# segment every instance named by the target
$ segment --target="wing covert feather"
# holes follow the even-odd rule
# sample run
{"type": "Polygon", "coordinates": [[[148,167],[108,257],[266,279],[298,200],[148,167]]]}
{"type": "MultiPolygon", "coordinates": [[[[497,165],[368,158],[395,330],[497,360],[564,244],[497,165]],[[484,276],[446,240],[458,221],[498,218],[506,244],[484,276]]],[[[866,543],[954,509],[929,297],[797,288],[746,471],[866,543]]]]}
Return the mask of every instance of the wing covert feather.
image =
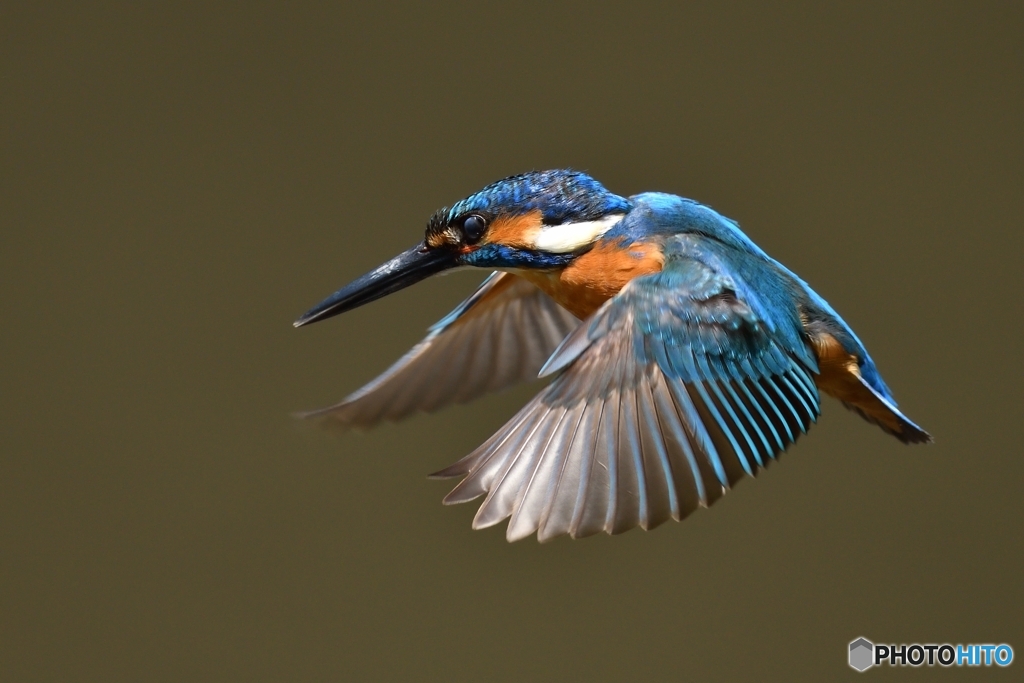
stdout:
{"type": "Polygon", "coordinates": [[[697,241],[680,236],[669,246],[664,271],[634,279],[561,342],[542,371],[558,376],[485,444],[435,477],[464,477],[446,498],[445,503],[463,502],[487,494],[474,520],[474,528],[490,526],[511,517],[506,534],[511,541],[536,533],[542,542],[564,533],[579,538],[601,532],[620,533],[634,527],[653,528],[670,519],[680,520],[699,507],[709,506],[745,475],[754,475],[805,432],[818,415],[819,399],[812,376],[818,369],[798,330],[799,319],[777,310],[777,301],[747,301],[757,290],[722,266],[722,259],[697,241]]]}

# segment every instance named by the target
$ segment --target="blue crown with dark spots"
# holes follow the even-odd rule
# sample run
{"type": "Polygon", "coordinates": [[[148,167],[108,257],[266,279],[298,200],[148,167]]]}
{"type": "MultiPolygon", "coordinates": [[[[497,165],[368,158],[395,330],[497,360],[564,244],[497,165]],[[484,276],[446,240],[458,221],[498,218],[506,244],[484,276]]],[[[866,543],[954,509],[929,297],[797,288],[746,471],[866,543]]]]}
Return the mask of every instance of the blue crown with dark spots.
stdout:
{"type": "Polygon", "coordinates": [[[549,170],[545,171],[534,171],[505,178],[489,185],[478,192],[458,202],[450,210],[440,212],[446,222],[468,213],[479,212],[494,215],[504,214],[519,215],[540,211],[544,224],[555,225],[563,223],[595,220],[612,213],[627,212],[631,206],[626,199],[610,192],[596,180],[585,173],[569,170],[549,170]]]}

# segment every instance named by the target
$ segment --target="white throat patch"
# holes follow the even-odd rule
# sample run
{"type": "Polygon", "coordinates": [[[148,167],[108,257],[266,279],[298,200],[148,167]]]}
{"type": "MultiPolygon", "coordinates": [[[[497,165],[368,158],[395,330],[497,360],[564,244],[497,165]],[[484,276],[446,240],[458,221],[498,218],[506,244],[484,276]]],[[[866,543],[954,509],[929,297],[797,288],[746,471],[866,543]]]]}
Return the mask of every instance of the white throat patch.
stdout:
{"type": "Polygon", "coordinates": [[[613,214],[594,221],[568,223],[552,226],[543,226],[533,237],[533,248],[539,251],[551,253],[569,253],[592,243],[622,219],[625,214],[613,214]]]}

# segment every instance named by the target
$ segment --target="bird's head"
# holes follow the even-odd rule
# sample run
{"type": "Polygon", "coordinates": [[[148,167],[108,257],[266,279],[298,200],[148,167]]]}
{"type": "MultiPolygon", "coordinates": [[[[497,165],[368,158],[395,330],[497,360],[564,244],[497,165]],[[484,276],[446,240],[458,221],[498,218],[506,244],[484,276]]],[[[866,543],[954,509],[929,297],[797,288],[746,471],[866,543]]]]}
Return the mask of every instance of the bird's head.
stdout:
{"type": "Polygon", "coordinates": [[[310,310],[295,322],[296,327],[322,320],[355,308],[416,283],[432,275],[459,267],[479,267],[489,269],[554,269],[566,266],[616,224],[630,208],[629,201],[610,192],[588,175],[569,169],[527,173],[503,179],[454,204],[437,211],[429,220],[423,242],[413,247],[344,287],[310,310]]]}

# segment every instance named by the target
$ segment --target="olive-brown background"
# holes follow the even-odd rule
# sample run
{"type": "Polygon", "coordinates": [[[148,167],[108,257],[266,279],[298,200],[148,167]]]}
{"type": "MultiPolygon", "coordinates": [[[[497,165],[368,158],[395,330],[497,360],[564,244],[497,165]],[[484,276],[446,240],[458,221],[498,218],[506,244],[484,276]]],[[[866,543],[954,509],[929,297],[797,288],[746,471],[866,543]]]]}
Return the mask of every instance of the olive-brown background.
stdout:
{"type": "MultiPolygon", "coordinates": [[[[63,5],[0,9],[0,194],[0,349],[0,679],[7,681],[591,680],[824,681],[847,677],[846,644],[861,634],[877,642],[1009,642],[1023,656],[1021,357],[1024,22],[1019,3],[788,5],[493,4],[465,3],[361,6],[357,3],[63,5]],[[292,421],[290,411],[333,402],[385,367],[476,284],[474,273],[436,279],[327,323],[296,332],[289,322],[324,295],[418,240],[431,212],[506,174],[561,165],[588,170],[619,194],[659,189],[695,197],[737,219],[757,242],[815,286],[860,333],[907,413],[936,435],[935,446],[907,448],[827,400],[820,424],[772,469],[682,524],[575,542],[505,544],[502,530],[470,531],[473,506],[441,507],[448,485],[423,478],[479,444],[536,390],[536,385],[364,434],[331,435],[292,421]]],[[[929,672],[952,680],[1011,679],[1024,664],[1006,670],[929,672]]],[[[887,670],[864,674],[886,679],[918,672],[887,670]]]]}

